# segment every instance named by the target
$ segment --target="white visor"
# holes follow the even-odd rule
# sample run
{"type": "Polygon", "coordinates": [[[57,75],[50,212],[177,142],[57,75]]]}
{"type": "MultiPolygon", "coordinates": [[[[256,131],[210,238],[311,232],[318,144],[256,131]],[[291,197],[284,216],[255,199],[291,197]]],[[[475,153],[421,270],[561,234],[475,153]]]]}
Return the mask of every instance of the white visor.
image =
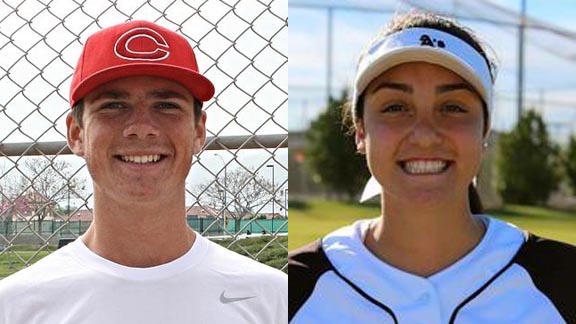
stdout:
{"type": "MultiPolygon", "coordinates": [[[[471,46],[461,39],[448,33],[434,29],[417,27],[419,28],[409,28],[387,36],[370,47],[367,53],[359,62],[353,92],[353,105],[352,109],[353,119],[356,119],[357,102],[359,97],[367,88],[370,82],[386,71],[400,64],[412,62],[425,62],[441,66],[457,74],[476,89],[486,104],[488,120],[485,125],[490,128],[493,103],[493,82],[489,67],[483,56],[471,46]]],[[[379,194],[381,190],[375,179],[371,179],[367,184],[360,201],[365,201],[379,194]]]]}

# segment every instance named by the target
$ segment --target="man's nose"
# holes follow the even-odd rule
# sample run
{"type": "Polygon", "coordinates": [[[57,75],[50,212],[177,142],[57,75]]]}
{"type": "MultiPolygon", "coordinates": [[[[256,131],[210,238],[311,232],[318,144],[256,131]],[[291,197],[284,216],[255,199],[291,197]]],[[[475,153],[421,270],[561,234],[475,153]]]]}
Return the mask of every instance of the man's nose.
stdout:
{"type": "Polygon", "coordinates": [[[143,139],[151,137],[155,137],[159,135],[159,129],[151,110],[141,107],[136,107],[132,112],[130,117],[127,123],[123,133],[124,137],[134,137],[139,139],[143,139]]]}

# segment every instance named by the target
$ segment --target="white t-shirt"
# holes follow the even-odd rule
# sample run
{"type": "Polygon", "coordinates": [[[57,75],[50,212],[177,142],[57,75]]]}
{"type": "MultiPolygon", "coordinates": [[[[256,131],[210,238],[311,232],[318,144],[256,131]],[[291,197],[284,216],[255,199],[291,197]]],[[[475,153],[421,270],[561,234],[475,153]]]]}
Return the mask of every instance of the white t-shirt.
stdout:
{"type": "Polygon", "coordinates": [[[103,258],[94,253],[79,239],[60,249],[28,268],[0,281],[0,324],[94,324],[133,323],[137,324],[200,323],[222,324],[239,323],[256,324],[287,323],[287,275],[279,271],[233,252],[197,235],[193,247],[183,256],[169,263],[149,268],[133,268],[120,265],[103,258]]]}

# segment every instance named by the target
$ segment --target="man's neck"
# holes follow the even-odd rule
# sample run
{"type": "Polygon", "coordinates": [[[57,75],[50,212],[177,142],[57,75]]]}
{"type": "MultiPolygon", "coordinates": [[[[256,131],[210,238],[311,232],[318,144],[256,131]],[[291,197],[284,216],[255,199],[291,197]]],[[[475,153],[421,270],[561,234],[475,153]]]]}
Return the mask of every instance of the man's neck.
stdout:
{"type": "Polygon", "coordinates": [[[383,209],[383,217],[374,227],[369,229],[365,241],[366,246],[377,256],[384,261],[402,270],[424,277],[432,275],[450,266],[471,251],[481,240],[485,232],[485,228],[481,221],[471,215],[466,205],[458,206],[452,202],[444,205],[426,206],[419,207],[407,202],[406,206],[388,203],[383,209]]]}
{"type": "Polygon", "coordinates": [[[94,192],[94,219],[90,227],[83,237],[84,242],[90,250],[104,258],[119,264],[132,267],[148,267],[155,266],[172,261],[185,254],[192,246],[195,240],[195,232],[190,229],[186,222],[184,194],[168,196],[168,199],[137,202],[126,202],[94,192]]]}

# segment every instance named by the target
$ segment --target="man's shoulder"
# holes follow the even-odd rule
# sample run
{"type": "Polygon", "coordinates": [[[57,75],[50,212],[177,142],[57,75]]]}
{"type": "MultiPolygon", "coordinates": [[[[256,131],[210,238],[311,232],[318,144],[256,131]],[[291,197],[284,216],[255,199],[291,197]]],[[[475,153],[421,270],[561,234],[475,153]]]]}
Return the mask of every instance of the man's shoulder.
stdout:
{"type": "Polygon", "coordinates": [[[64,248],[48,255],[32,265],[17,272],[1,280],[0,281],[0,300],[6,294],[12,294],[15,290],[21,293],[32,287],[37,287],[42,284],[68,278],[69,274],[67,270],[69,265],[74,261],[70,259],[70,255],[68,249],[64,248]]]}
{"type": "MultiPolygon", "coordinates": [[[[253,311],[263,318],[268,318],[262,322],[279,323],[284,322],[287,317],[288,285],[288,277],[284,272],[261,263],[251,258],[241,255],[203,237],[205,241],[207,249],[206,257],[200,269],[202,278],[211,282],[209,290],[221,291],[220,300],[233,295],[236,291],[239,295],[252,296],[258,296],[251,305],[253,311]]],[[[242,244],[242,241],[235,244],[242,244]]]]}
{"type": "Polygon", "coordinates": [[[207,240],[210,250],[208,258],[209,262],[209,266],[213,271],[230,276],[240,276],[245,279],[253,278],[261,282],[263,280],[269,280],[273,282],[282,283],[287,282],[287,275],[283,272],[277,269],[259,262],[251,258],[242,255],[226,248],[205,238],[207,240]]]}

